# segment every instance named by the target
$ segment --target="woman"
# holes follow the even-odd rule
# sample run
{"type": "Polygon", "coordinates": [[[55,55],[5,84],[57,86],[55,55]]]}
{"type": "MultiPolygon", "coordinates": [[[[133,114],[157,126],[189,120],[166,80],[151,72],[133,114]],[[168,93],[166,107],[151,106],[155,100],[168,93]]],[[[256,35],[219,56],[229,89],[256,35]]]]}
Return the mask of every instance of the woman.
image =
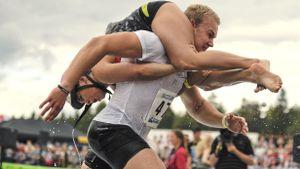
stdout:
{"type": "Polygon", "coordinates": [[[196,150],[197,156],[199,160],[199,164],[197,165],[197,169],[208,169],[212,168],[210,166],[209,157],[211,149],[211,145],[213,141],[213,139],[210,135],[206,135],[197,145],[196,150]]]}
{"type": "Polygon", "coordinates": [[[183,133],[179,130],[173,130],[170,134],[170,141],[171,143],[174,147],[167,162],[167,169],[187,169],[187,165],[188,165],[187,161],[188,157],[188,153],[186,149],[184,147],[184,137],[183,133]]]}

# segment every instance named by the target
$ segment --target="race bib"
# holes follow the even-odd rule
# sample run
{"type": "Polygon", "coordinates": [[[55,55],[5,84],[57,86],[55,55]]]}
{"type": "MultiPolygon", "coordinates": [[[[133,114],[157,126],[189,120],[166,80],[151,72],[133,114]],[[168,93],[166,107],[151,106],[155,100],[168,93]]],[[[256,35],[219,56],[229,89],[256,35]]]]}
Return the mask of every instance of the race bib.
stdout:
{"type": "Polygon", "coordinates": [[[160,89],[157,93],[157,94],[150,109],[150,110],[145,117],[144,121],[146,125],[152,128],[157,128],[161,120],[163,115],[171,104],[171,103],[173,100],[177,95],[176,93],[169,91],[165,89],[160,89]]]}

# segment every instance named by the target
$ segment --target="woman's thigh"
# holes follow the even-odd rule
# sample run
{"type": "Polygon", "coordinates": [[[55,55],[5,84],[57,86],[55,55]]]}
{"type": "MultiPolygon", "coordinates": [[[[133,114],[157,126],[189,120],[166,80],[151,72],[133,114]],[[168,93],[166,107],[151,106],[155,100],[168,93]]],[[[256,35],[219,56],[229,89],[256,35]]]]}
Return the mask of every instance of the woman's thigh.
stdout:
{"type": "Polygon", "coordinates": [[[177,7],[175,3],[166,3],[159,9],[153,21],[151,26],[154,33],[159,37],[163,44],[173,64],[175,59],[176,60],[181,57],[187,57],[192,54],[196,54],[194,46],[194,39],[193,28],[191,23],[182,11],[177,7]]]}

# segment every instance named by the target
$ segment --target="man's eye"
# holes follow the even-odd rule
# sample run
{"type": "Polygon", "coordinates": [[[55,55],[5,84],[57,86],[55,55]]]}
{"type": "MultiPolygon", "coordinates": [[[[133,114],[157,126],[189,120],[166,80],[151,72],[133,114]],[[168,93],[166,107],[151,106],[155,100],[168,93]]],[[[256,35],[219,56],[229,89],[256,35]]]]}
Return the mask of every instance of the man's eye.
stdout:
{"type": "Polygon", "coordinates": [[[84,100],[82,96],[80,95],[78,95],[78,100],[77,98],[78,102],[83,102],[84,100]]]}

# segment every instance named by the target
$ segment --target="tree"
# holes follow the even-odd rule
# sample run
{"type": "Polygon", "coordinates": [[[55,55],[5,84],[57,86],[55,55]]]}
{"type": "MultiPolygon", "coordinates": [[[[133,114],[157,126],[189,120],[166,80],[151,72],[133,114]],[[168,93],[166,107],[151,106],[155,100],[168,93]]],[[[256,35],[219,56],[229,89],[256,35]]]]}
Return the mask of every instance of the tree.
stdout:
{"type": "Polygon", "coordinates": [[[170,108],[168,108],[164,115],[163,116],[163,117],[158,127],[158,128],[163,129],[168,129],[172,128],[176,118],[176,116],[172,109],[170,108]]]}
{"type": "MultiPolygon", "coordinates": [[[[90,108],[88,112],[86,112],[86,113],[77,125],[76,128],[81,131],[85,133],[86,133],[90,124],[93,119],[97,114],[97,113],[101,112],[101,111],[106,105],[106,103],[104,102],[100,102],[96,107],[94,111],[90,108]]],[[[76,121],[79,117],[83,111],[83,110],[81,111],[76,111],[74,115],[68,118],[68,120],[67,120],[69,123],[74,125],[76,121]]]]}
{"type": "Polygon", "coordinates": [[[209,95],[207,100],[212,104],[214,105],[216,109],[223,113],[226,111],[223,105],[220,103],[215,100],[217,100],[217,96],[213,93],[210,95],[209,95]]]}
{"type": "Polygon", "coordinates": [[[94,114],[99,113],[102,109],[106,107],[106,104],[104,101],[100,102],[100,105],[99,103],[95,110],[94,114]]]}
{"type": "Polygon", "coordinates": [[[300,123],[300,107],[295,106],[291,108],[288,113],[290,117],[290,121],[288,122],[289,126],[287,129],[287,133],[291,135],[293,135],[297,133],[299,133],[300,123]]]}
{"type": "Polygon", "coordinates": [[[244,98],[242,101],[242,104],[240,108],[235,111],[239,115],[245,118],[248,124],[249,128],[250,131],[255,132],[260,132],[264,125],[264,119],[261,118],[261,107],[265,105],[261,104],[257,103],[259,102],[253,102],[249,101],[244,98]]]}
{"type": "Polygon", "coordinates": [[[279,94],[279,96],[276,102],[276,105],[272,107],[271,106],[269,110],[267,113],[267,122],[266,129],[272,133],[273,134],[281,134],[286,132],[290,124],[288,123],[292,120],[289,114],[288,113],[288,109],[287,104],[288,102],[286,98],[286,93],[284,89],[282,89],[279,94]]]}
{"type": "Polygon", "coordinates": [[[32,111],[30,119],[33,120],[37,119],[36,118],[36,112],[34,111],[32,111]]]}

